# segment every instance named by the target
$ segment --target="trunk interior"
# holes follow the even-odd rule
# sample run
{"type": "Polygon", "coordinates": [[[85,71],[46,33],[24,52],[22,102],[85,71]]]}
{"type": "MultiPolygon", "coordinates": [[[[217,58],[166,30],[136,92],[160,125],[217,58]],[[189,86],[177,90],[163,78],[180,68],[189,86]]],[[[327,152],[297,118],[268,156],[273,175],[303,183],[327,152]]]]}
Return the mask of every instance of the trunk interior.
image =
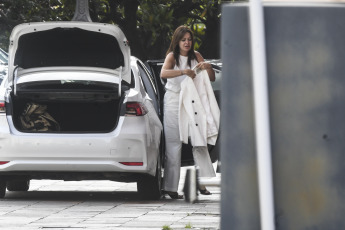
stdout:
{"type": "MultiPolygon", "coordinates": [[[[104,100],[59,100],[49,100],[35,99],[30,97],[16,96],[12,95],[12,114],[13,122],[17,130],[24,132],[49,132],[54,133],[58,132],[67,133],[103,133],[110,132],[115,129],[118,121],[122,101],[121,98],[104,100]],[[55,120],[49,129],[50,130],[29,129],[23,125],[23,115],[27,110],[28,104],[32,105],[32,103],[35,103],[46,106],[46,112],[55,120]]],[[[32,115],[27,123],[36,122],[34,121],[40,118],[36,115],[32,115]]]]}
{"type": "Polygon", "coordinates": [[[19,66],[25,69],[32,68],[52,66],[75,66],[98,67],[114,69],[124,65],[124,57],[119,45],[115,37],[111,35],[98,32],[94,32],[76,28],[55,28],[50,30],[40,31],[23,35],[19,38],[18,47],[15,56],[14,65],[19,66]]]}

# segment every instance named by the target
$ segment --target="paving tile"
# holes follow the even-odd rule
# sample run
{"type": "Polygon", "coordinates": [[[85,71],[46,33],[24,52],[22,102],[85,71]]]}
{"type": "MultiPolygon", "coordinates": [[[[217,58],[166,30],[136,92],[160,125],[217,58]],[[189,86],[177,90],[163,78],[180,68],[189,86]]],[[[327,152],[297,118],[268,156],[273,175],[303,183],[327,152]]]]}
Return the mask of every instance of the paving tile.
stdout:
{"type": "Polygon", "coordinates": [[[134,221],[153,222],[157,221],[162,222],[164,221],[169,222],[173,222],[178,221],[184,218],[184,216],[176,216],[172,215],[166,216],[158,215],[160,216],[154,215],[144,215],[139,217],[134,221]]]}
{"type": "MultiPolygon", "coordinates": [[[[213,194],[210,196],[203,196],[199,195],[197,202],[192,204],[188,203],[183,200],[173,200],[169,198],[153,201],[141,200],[136,190],[136,183],[124,183],[108,181],[90,181],[70,182],[47,180],[32,180],[29,192],[8,192],[5,198],[0,200],[0,229],[9,230],[23,229],[28,230],[56,229],[66,230],[64,229],[130,230],[161,230],[165,225],[170,227],[174,230],[185,229],[186,225],[191,225],[193,229],[220,229],[219,225],[220,221],[220,200],[221,196],[219,187],[207,187],[213,194]]],[[[185,172],[182,168],[179,192],[182,193],[185,172]]]]}
{"type": "Polygon", "coordinates": [[[106,223],[119,224],[123,224],[133,220],[133,218],[117,218],[95,217],[96,218],[91,218],[84,221],[81,223],[106,223]]]}
{"type": "Polygon", "coordinates": [[[137,229],[153,227],[154,228],[161,228],[166,225],[170,225],[174,222],[172,221],[153,221],[155,222],[149,221],[138,221],[134,220],[130,222],[128,222],[122,225],[122,227],[136,227],[137,229]]]}

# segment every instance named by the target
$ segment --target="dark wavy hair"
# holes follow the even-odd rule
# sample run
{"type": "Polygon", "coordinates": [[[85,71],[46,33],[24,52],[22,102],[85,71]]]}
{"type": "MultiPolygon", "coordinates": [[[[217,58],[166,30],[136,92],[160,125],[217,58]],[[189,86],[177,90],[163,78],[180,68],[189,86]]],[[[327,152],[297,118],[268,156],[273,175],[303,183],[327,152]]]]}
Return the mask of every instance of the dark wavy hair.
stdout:
{"type": "Polygon", "coordinates": [[[192,31],[189,27],[185,26],[179,26],[175,31],[172,37],[172,39],[168,50],[166,54],[167,55],[171,52],[173,52],[174,58],[177,66],[179,66],[180,65],[179,60],[180,52],[179,43],[182,39],[183,37],[186,33],[190,33],[192,39],[192,43],[191,48],[188,53],[188,60],[187,62],[190,67],[191,67],[191,62],[193,59],[197,60],[194,49],[194,36],[192,31]]]}

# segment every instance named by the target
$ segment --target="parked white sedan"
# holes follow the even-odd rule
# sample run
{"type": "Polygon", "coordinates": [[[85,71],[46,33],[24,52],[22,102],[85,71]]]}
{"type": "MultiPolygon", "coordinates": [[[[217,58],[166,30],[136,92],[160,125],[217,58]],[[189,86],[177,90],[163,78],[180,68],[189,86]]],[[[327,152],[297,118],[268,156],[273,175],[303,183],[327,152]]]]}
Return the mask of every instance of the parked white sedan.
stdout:
{"type": "Polygon", "coordinates": [[[162,136],[162,125],[158,116],[157,93],[151,77],[141,61],[131,56],[127,40],[121,30],[114,25],[84,22],[49,22],[47,23],[30,23],[17,26],[12,32],[10,39],[8,77],[4,81],[0,90],[0,198],[4,197],[6,190],[13,191],[28,191],[30,179],[87,180],[110,180],[126,182],[137,182],[138,191],[147,199],[159,199],[161,194],[161,160],[163,153],[161,140],[162,136]]]}
{"type": "Polygon", "coordinates": [[[5,51],[0,48],[0,85],[3,79],[7,74],[8,57],[8,55],[5,51]]]}

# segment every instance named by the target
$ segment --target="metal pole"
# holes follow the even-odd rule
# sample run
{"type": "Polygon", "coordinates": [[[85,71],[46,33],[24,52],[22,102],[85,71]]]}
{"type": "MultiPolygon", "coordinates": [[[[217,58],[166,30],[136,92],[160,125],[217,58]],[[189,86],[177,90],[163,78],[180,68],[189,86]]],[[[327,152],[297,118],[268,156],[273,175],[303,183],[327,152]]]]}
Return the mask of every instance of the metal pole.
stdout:
{"type": "Polygon", "coordinates": [[[74,17],[73,16],[72,21],[77,21],[92,22],[89,12],[89,9],[88,0],[76,0],[76,5],[74,17]]]}
{"type": "Polygon", "coordinates": [[[256,137],[256,145],[259,189],[260,217],[262,230],[274,230],[274,205],[272,172],[271,151],[269,113],[268,93],[267,82],[266,58],[265,45],[265,34],[263,8],[262,4],[260,0],[251,0],[249,8],[250,26],[250,36],[251,44],[253,87],[256,137]]]}
{"type": "Polygon", "coordinates": [[[184,192],[186,202],[194,203],[197,199],[198,193],[197,194],[198,189],[198,185],[213,186],[220,186],[221,184],[221,178],[198,177],[198,169],[192,168],[191,169],[187,169],[186,174],[183,192],[184,192]]]}

